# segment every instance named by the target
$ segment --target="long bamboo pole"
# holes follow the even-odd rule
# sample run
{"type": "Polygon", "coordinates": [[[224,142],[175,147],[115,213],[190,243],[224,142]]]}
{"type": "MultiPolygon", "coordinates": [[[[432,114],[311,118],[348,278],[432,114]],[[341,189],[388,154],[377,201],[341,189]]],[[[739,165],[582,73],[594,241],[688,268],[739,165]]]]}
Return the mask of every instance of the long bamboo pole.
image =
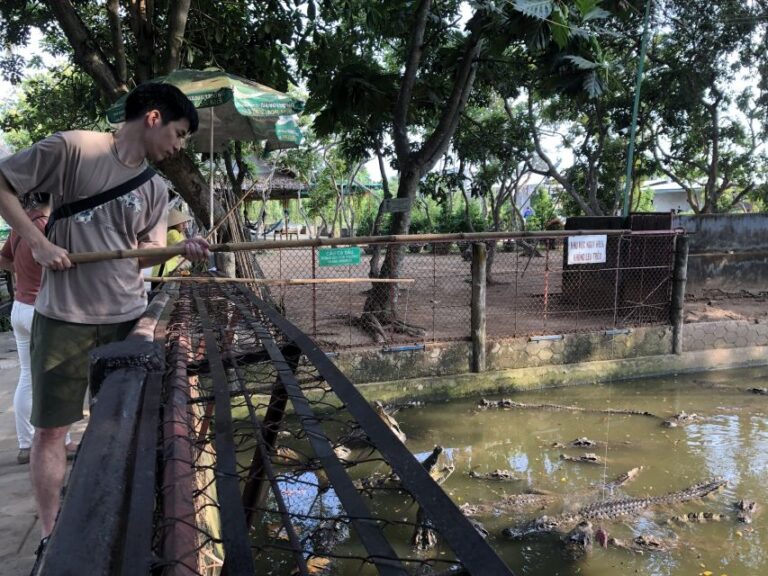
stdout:
{"type": "MultiPolygon", "coordinates": [[[[262,241],[216,244],[209,245],[210,252],[233,252],[291,248],[345,246],[363,244],[443,242],[519,239],[541,239],[587,235],[608,235],[612,236],[628,234],[630,230],[570,230],[564,231],[529,232],[492,232],[470,233],[377,236],[347,238],[324,238],[278,241],[262,241]]],[[[96,262],[115,259],[150,257],[171,257],[185,254],[185,249],[182,243],[170,247],[106,251],[69,254],[69,260],[76,264],[96,262]]],[[[662,231],[652,231],[656,234],[665,233],[662,231]]]]}
{"type": "Polygon", "coordinates": [[[145,277],[143,280],[151,282],[191,282],[221,284],[228,283],[244,283],[262,285],[297,285],[330,284],[375,283],[414,283],[415,279],[343,278],[292,279],[233,278],[226,277],[198,276],[165,276],[163,277],[145,277]]]}

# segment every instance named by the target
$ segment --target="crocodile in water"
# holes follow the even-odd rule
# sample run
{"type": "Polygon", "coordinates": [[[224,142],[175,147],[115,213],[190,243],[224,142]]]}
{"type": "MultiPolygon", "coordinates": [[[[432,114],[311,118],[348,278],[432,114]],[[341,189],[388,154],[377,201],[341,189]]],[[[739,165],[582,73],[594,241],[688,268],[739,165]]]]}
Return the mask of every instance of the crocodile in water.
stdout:
{"type": "Polygon", "coordinates": [[[658,506],[684,502],[703,497],[722,488],[727,483],[723,480],[717,479],[697,484],[683,490],[672,492],[664,495],[644,498],[626,498],[602,501],[594,503],[582,508],[574,513],[568,513],[557,516],[542,516],[531,521],[520,527],[512,527],[504,529],[503,534],[510,538],[521,538],[531,534],[556,531],[567,531],[584,519],[593,519],[611,520],[634,515],[646,509],[658,506]]]}
{"type": "Polygon", "coordinates": [[[664,419],[650,412],[627,409],[610,409],[588,408],[570,405],[562,405],[549,403],[535,404],[531,404],[516,402],[509,399],[503,399],[496,401],[485,400],[483,397],[478,404],[478,408],[485,409],[491,409],[495,408],[502,409],[516,408],[523,409],[546,409],[608,414],[623,415],[633,415],[651,417],[660,420],[664,419]]]}
{"type": "Polygon", "coordinates": [[[497,469],[492,472],[484,473],[479,473],[472,470],[468,474],[470,478],[485,480],[508,481],[517,481],[522,480],[521,476],[512,471],[497,469]]]}

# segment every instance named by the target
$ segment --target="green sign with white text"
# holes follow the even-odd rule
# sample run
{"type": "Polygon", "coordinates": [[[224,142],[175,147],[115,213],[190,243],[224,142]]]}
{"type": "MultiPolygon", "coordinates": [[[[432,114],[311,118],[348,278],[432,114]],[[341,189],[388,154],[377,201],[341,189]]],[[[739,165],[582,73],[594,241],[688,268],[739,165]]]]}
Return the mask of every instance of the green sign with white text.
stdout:
{"type": "Polygon", "coordinates": [[[358,247],[347,247],[343,248],[323,248],[319,249],[318,254],[319,266],[323,267],[332,266],[355,266],[360,264],[361,260],[361,249],[358,247]]]}

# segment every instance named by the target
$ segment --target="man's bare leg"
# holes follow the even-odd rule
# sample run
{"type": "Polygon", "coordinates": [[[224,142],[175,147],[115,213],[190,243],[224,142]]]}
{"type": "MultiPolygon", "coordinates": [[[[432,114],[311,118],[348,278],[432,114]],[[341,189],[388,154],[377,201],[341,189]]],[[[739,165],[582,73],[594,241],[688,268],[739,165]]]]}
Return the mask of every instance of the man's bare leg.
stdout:
{"type": "Polygon", "coordinates": [[[42,531],[42,538],[49,536],[53,529],[60,506],[60,495],[66,471],[66,453],[64,439],[69,426],[52,428],[36,428],[31,451],[30,470],[32,484],[42,531]]]}

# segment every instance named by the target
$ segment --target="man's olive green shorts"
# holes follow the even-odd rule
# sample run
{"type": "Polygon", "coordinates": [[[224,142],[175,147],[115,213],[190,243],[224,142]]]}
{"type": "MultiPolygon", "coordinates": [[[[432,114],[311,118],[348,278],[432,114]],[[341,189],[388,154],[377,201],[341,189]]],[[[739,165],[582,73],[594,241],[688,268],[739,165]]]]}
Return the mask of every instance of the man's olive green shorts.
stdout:
{"type": "Polygon", "coordinates": [[[38,428],[50,428],[67,426],[83,418],[83,406],[85,393],[88,386],[89,354],[93,348],[124,339],[135,324],[135,320],[113,324],[78,324],[52,319],[35,312],[32,323],[30,348],[33,401],[31,417],[31,423],[38,428]]]}

